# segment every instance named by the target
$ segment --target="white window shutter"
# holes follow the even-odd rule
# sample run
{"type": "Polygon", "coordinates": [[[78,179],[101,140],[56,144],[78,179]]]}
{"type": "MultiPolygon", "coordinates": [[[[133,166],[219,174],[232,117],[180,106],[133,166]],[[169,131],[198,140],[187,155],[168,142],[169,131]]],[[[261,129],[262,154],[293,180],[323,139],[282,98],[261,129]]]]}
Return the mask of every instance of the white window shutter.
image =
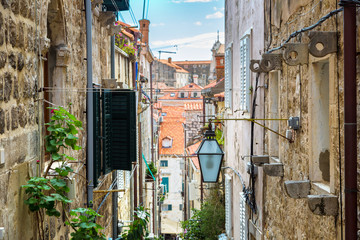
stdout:
{"type": "Polygon", "coordinates": [[[250,71],[249,67],[250,63],[250,39],[249,35],[244,36],[240,41],[240,85],[239,83],[240,88],[239,92],[240,100],[240,104],[239,109],[242,111],[249,111],[250,105],[250,71]]]}
{"type": "Polygon", "coordinates": [[[229,175],[225,174],[225,226],[226,234],[229,238],[232,237],[232,183],[231,178],[229,175]]]}
{"type": "Polygon", "coordinates": [[[124,174],[124,171],[122,170],[118,170],[117,173],[117,187],[120,191],[121,190],[125,189],[124,174]]]}
{"type": "Polygon", "coordinates": [[[246,223],[247,219],[246,212],[246,203],[245,196],[243,192],[240,192],[239,206],[240,212],[239,221],[240,219],[240,239],[243,240],[247,240],[247,227],[246,223]]]}
{"type": "Polygon", "coordinates": [[[232,44],[230,44],[227,48],[225,52],[225,108],[232,108],[232,44]]]}

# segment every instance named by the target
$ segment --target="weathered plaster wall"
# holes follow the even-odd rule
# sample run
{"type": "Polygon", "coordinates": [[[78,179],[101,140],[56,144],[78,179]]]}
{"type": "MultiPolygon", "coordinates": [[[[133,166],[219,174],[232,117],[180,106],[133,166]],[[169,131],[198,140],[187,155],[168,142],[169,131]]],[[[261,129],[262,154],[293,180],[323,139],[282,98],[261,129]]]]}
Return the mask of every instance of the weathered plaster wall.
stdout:
{"type": "MultiPolygon", "coordinates": [[[[288,180],[311,180],[311,194],[333,194],[340,197],[339,160],[341,152],[342,171],[344,162],[343,143],[343,53],[343,47],[342,12],[328,20],[312,31],[338,31],[338,44],[339,48],[337,53],[330,54],[321,59],[310,56],[309,63],[299,66],[290,66],[283,62],[282,69],[279,74],[279,103],[278,110],[279,118],[285,119],[294,116],[300,116],[301,129],[295,132],[294,142],[290,143],[283,138],[279,137],[278,154],[279,159],[284,165],[284,177],[274,177],[266,176],[265,187],[265,223],[264,234],[265,239],[340,239],[340,231],[341,225],[340,216],[319,216],[312,213],[309,208],[307,198],[301,199],[292,199],[286,194],[284,182],[288,180]],[[318,163],[316,159],[311,153],[318,144],[314,122],[315,115],[313,110],[314,100],[313,92],[315,85],[314,63],[324,61],[329,61],[329,119],[330,165],[330,182],[321,181],[326,188],[317,187],[318,177],[313,173],[318,163]],[[339,133],[341,143],[339,143],[339,133]]],[[[336,1],[272,1],[272,15],[267,11],[265,26],[269,26],[271,18],[272,32],[267,31],[265,46],[276,47],[294,31],[313,24],[329,12],[337,8],[336,1]]],[[[269,143],[270,135],[266,131],[265,138],[265,153],[276,156],[269,143]]],[[[297,42],[308,43],[309,39],[306,32],[290,42],[297,42]]],[[[287,128],[286,121],[279,121],[279,132],[284,135],[287,128]]],[[[266,104],[266,117],[271,117],[272,111],[270,105],[266,104]]],[[[269,89],[265,97],[265,102],[269,102],[271,98],[269,89]]]]}
{"type": "MultiPolygon", "coordinates": [[[[264,15],[263,17],[264,8],[263,1],[225,1],[225,49],[232,43],[232,87],[233,91],[232,96],[232,110],[228,109],[225,113],[225,118],[250,118],[252,112],[245,112],[239,111],[240,102],[240,67],[240,40],[246,33],[250,34],[250,59],[259,59],[261,54],[264,50],[264,15]]],[[[249,121],[225,121],[225,127],[224,129],[226,138],[224,147],[225,149],[225,166],[230,166],[237,170],[242,176],[245,182],[246,186],[249,186],[249,176],[246,170],[246,165],[249,161],[251,138],[251,125],[249,121]]],[[[239,177],[229,170],[226,171],[232,176],[232,215],[233,235],[234,239],[240,239],[239,194],[243,189],[239,177]]],[[[259,217],[257,223],[258,229],[262,228],[262,180],[262,173],[261,168],[255,184],[256,198],[256,202],[259,214],[255,218],[259,217]]],[[[255,125],[254,148],[254,155],[259,155],[263,154],[263,129],[255,125]]],[[[263,88],[259,88],[257,92],[256,113],[256,118],[263,118],[263,100],[264,92],[263,88]]],[[[255,90],[255,84],[256,74],[250,73],[250,84],[255,90]]],[[[259,79],[259,86],[263,86],[263,80],[261,76],[259,79]]],[[[249,99],[253,99],[253,94],[251,94],[249,99]]]]}
{"type": "MultiPolygon", "coordinates": [[[[51,102],[65,106],[73,102],[70,110],[77,118],[85,123],[85,112],[86,64],[85,17],[83,1],[60,0],[33,1],[27,0],[1,0],[0,5],[0,146],[5,149],[5,164],[0,166],[0,227],[5,227],[5,239],[34,239],[38,239],[35,215],[29,212],[28,208],[23,202],[26,197],[20,186],[24,184],[29,177],[36,175],[36,160],[41,160],[40,169],[44,168],[43,154],[44,118],[44,99],[51,102]],[[47,60],[52,62],[53,71],[50,75],[51,86],[58,89],[46,89],[49,94],[44,94],[45,64],[47,60]],[[40,51],[42,58],[38,58],[40,51]]],[[[101,27],[96,16],[93,20],[94,72],[94,79],[109,78],[110,69],[109,64],[109,38],[106,27],[101,27]]],[[[83,131],[79,136],[79,144],[84,148],[80,152],[70,154],[80,161],[72,167],[79,173],[73,176],[76,187],[76,197],[71,205],[72,208],[83,207],[86,202],[86,194],[85,169],[84,164],[85,158],[86,136],[83,131]]],[[[70,228],[64,226],[63,219],[45,219],[44,226],[48,239],[69,239],[70,228]]],[[[109,219],[109,214],[103,218],[109,219]]]]}

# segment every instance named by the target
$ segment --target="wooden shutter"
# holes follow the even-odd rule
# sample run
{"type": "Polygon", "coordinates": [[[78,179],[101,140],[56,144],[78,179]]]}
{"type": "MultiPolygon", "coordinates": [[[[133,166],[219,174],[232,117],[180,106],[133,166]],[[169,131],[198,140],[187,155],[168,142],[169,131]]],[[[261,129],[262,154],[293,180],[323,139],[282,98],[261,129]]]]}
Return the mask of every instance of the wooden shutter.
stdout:
{"type": "Polygon", "coordinates": [[[103,155],[105,168],[103,172],[107,173],[113,170],[131,170],[132,162],[136,162],[136,100],[134,91],[121,89],[121,91],[107,90],[103,90],[103,155]]]}
{"type": "Polygon", "coordinates": [[[98,180],[101,174],[101,120],[100,99],[100,92],[98,89],[94,89],[93,95],[93,99],[94,125],[94,146],[93,150],[94,158],[94,185],[96,188],[98,181],[98,180]]]}
{"type": "Polygon", "coordinates": [[[245,240],[247,240],[247,225],[246,220],[247,222],[246,209],[246,203],[245,196],[243,192],[240,192],[239,207],[240,213],[239,217],[240,223],[240,239],[245,240]]]}
{"type": "Polygon", "coordinates": [[[165,187],[165,192],[169,192],[169,178],[167,177],[163,177],[162,180],[161,185],[162,183],[165,187]]]}
{"type": "Polygon", "coordinates": [[[250,63],[250,40],[249,35],[246,35],[245,37],[240,40],[240,85],[239,83],[240,89],[239,95],[240,97],[240,104],[239,109],[243,111],[249,111],[250,103],[250,71],[249,67],[250,63]]]}
{"type": "Polygon", "coordinates": [[[229,238],[232,237],[232,183],[231,178],[229,175],[225,174],[225,227],[226,233],[229,238]]]}
{"type": "Polygon", "coordinates": [[[227,48],[225,52],[225,108],[232,108],[232,44],[230,44],[227,48]]]}

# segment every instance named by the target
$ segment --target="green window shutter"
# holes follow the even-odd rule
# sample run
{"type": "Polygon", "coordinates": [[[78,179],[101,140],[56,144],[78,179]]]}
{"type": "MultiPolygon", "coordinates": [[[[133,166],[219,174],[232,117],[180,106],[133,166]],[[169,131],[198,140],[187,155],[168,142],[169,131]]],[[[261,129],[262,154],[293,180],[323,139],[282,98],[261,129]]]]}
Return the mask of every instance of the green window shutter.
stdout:
{"type": "Polygon", "coordinates": [[[168,207],[168,211],[172,211],[172,204],[169,204],[168,207]]]}
{"type": "Polygon", "coordinates": [[[109,0],[104,0],[103,5],[106,9],[106,11],[118,11],[116,10],[122,11],[129,10],[129,0],[113,0],[115,1],[109,0]],[[114,2],[117,6],[117,10],[115,7],[113,3],[114,2]]]}
{"type": "Polygon", "coordinates": [[[130,90],[126,91],[123,89],[120,91],[114,91],[104,90],[103,94],[103,151],[104,157],[105,173],[109,172],[112,170],[131,170],[132,166],[132,162],[136,162],[136,101],[135,92],[130,90]]]}
{"type": "Polygon", "coordinates": [[[101,116],[100,107],[100,91],[96,89],[95,88],[93,94],[93,98],[94,124],[94,147],[93,151],[94,157],[94,186],[96,187],[98,182],[97,182],[101,174],[101,127],[100,114],[101,116]]]}
{"type": "Polygon", "coordinates": [[[102,95],[103,99],[102,104],[102,108],[103,116],[102,114],[103,126],[103,173],[106,174],[110,172],[111,172],[111,168],[112,150],[113,150],[112,143],[112,95],[111,91],[107,90],[103,90],[103,94],[102,95]]]}
{"type": "Polygon", "coordinates": [[[161,185],[162,183],[165,187],[165,192],[169,192],[169,178],[167,177],[163,177],[162,180],[161,185]]]}

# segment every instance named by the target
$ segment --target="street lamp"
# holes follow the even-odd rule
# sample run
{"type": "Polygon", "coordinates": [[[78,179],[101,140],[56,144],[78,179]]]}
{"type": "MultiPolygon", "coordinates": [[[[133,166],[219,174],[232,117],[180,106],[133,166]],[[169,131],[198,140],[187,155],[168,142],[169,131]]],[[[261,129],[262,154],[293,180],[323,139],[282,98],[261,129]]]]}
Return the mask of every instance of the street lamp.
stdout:
{"type": "Polygon", "coordinates": [[[209,183],[214,183],[218,181],[218,179],[224,154],[217,141],[215,138],[215,132],[211,130],[211,122],[210,125],[210,130],[205,131],[205,138],[201,143],[196,153],[200,163],[200,168],[203,181],[209,183]]]}

